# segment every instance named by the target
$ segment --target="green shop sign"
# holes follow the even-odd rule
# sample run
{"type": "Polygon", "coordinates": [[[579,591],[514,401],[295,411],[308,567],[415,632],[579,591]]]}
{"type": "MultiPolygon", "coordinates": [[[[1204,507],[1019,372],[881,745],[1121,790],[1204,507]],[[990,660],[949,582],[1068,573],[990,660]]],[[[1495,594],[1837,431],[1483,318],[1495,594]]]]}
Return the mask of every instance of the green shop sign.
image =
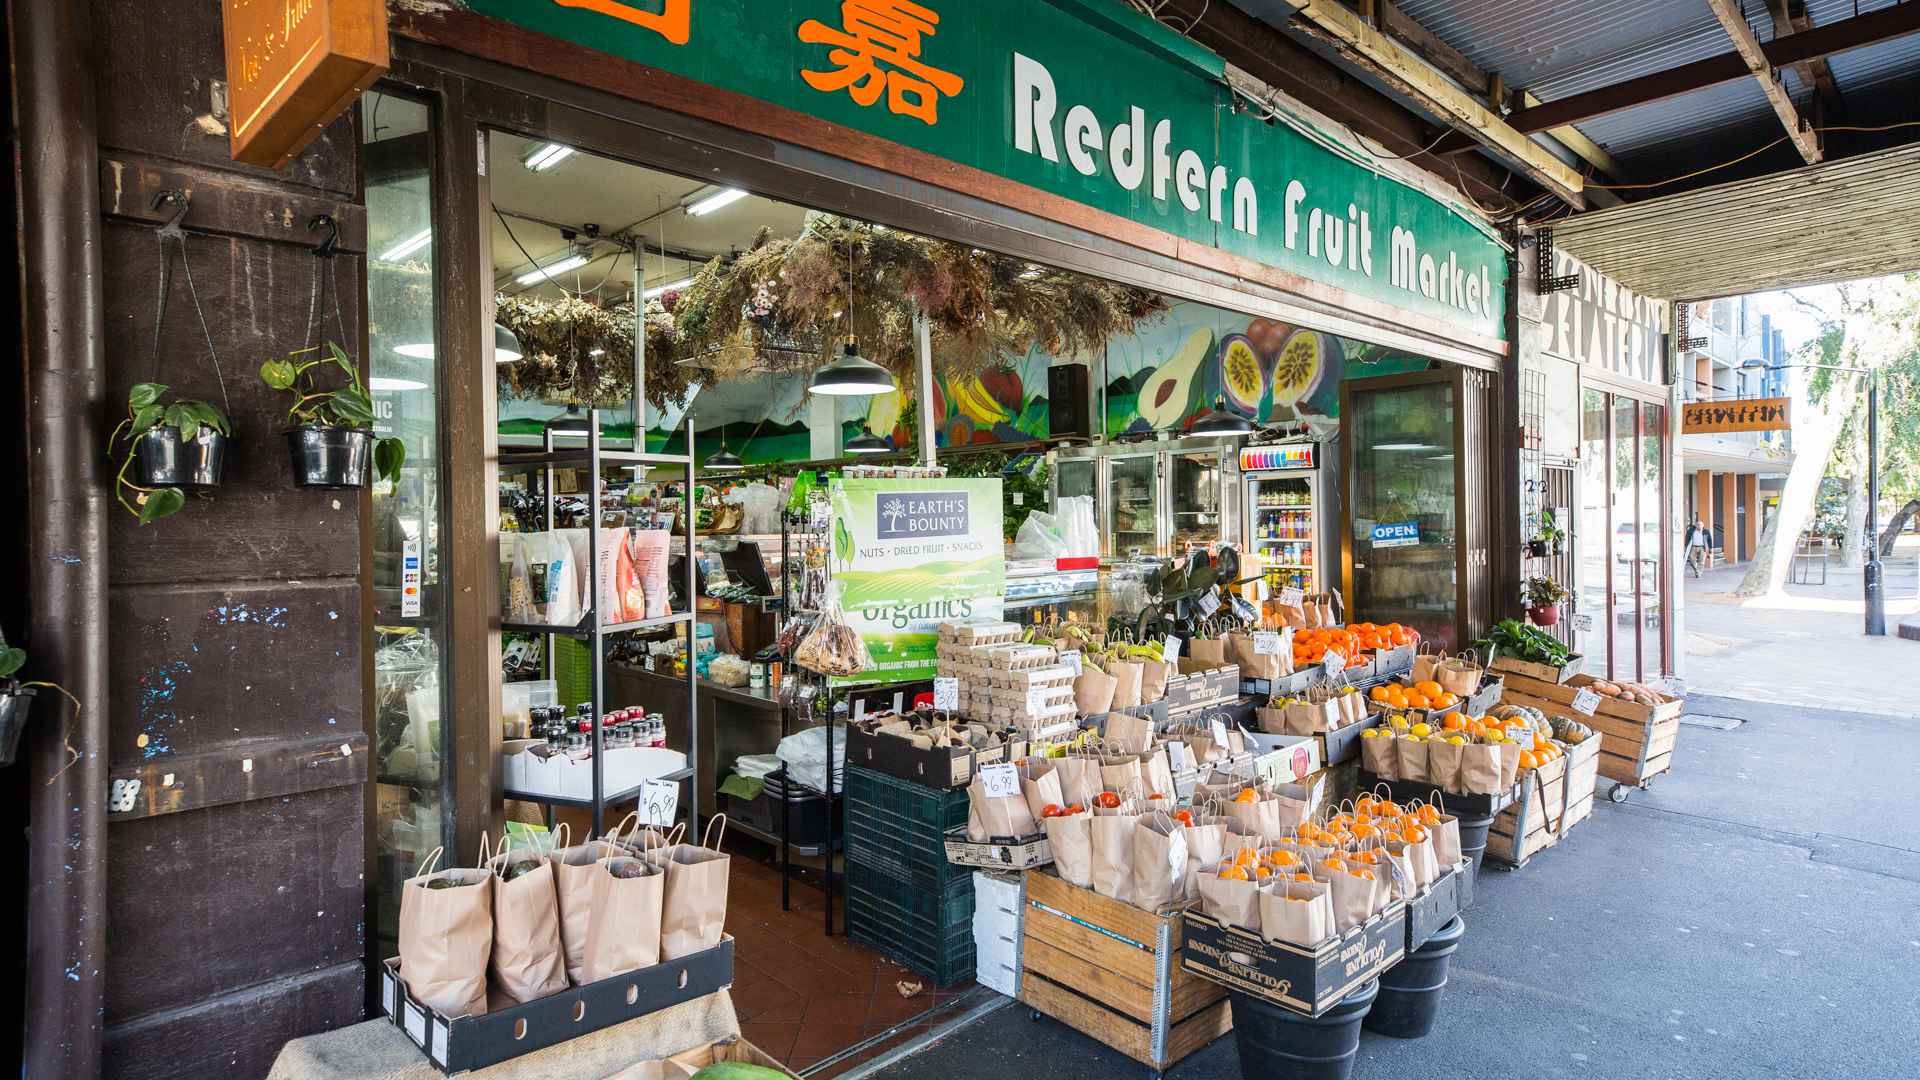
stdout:
{"type": "Polygon", "coordinates": [[[1001,479],[918,479],[854,478],[833,480],[828,490],[833,517],[830,562],[834,598],[850,626],[860,633],[872,657],[872,669],[837,683],[890,683],[932,678],[936,671],[937,625],[949,621],[999,618],[1003,611],[1005,562],[1001,479]]]}
{"type": "Polygon", "coordinates": [[[1144,225],[1491,337],[1505,337],[1506,252],[1489,226],[1373,167],[1364,153],[1282,116],[1269,123],[1236,108],[1218,56],[1110,0],[466,0],[471,10],[610,54],[819,118],[1085,204],[1144,225]]]}

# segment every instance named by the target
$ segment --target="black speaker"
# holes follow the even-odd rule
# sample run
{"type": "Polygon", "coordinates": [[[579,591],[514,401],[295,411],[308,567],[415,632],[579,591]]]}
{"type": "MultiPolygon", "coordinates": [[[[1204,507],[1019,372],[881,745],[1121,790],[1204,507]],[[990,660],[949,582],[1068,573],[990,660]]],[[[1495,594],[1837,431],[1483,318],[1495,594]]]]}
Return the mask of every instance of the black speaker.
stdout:
{"type": "Polygon", "coordinates": [[[1054,365],[1048,369],[1049,434],[1052,438],[1067,437],[1090,438],[1092,433],[1089,390],[1089,367],[1083,364],[1054,365]]]}

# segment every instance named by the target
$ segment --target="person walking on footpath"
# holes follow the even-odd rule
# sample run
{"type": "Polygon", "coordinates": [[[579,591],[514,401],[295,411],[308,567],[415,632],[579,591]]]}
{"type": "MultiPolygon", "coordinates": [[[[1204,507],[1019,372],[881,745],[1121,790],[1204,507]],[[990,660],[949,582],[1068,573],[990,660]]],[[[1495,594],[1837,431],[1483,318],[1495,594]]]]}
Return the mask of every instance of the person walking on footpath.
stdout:
{"type": "Polygon", "coordinates": [[[1711,541],[1711,537],[1700,518],[1696,515],[1686,532],[1685,541],[1685,559],[1688,572],[1693,578],[1700,578],[1706,553],[1711,541]]]}

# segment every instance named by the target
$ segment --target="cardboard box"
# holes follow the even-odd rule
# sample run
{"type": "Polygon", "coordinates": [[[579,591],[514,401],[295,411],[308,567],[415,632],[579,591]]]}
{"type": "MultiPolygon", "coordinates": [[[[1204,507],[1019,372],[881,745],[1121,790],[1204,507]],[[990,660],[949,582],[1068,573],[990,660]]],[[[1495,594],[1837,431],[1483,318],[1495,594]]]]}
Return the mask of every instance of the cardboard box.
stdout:
{"type": "Polygon", "coordinates": [[[1321,759],[1325,765],[1333,765],[1359,757],[1362,734],[1366,729],[1378,726],[1383,721],[1385,713],[1371,712],[1362,721],[1331,731],[1314,735],[1320,746],[1321,759]]]}
{"type": "Polygon", "coordinates": [[[1024,751],[1021,741],[1004,739],[997,745],[979,751],[969,747],[918,748],[909,740],[895,735],[875,733],[860,723],[848,726],[846,740],[846,762],[934,788],[956,788],[966,786],[980,766],[1010,760],[1009,754],[1022,757],[1024,751]]]}
{"type": "Polygon", "coordinates": [[[1290,783],[1299,781],[1321,768],[1320,743],[1315,735],[1273,735],[1242,730],[1248,746],[1254,751],[1250,774],[1245,770],[1235,770],[1238,775],[1248,775],[1274,783],[1290,783]]]}
{"type": "Polygon", "coordinates": [[[948,863],[996,870],[1015,871],[1051,864],[1053,859],[1045,832],[1022,838],[994,838],[986,842],[969,841],[965,826],[946,832],[944,843],[948,863]]]}
{"type": "Polygon", "coordinates": [[[1442,927],[1458,914],[1464,906],[1461,901],[1461,880],[1471,875],[1471,862],[1463,860],[1454,867],[1446,868],[1444,873],[1424,891],[1407,900],[1406,952],[1411,953],[1421,947],[1442,927]]]}
{"type": "Polygon", "coordinates": [[[759,1066],[798,1080],[797,1075],[746,1039],[737,1037],[693,1049],[672,1056],[669,1060],[690,1067],[696,1071],[725,1062],[739,1062],[759,1066]]]}
{"type": "Polygon", "coordinates": [[[1308,1016],[1318,1016],[1404,957],[1406,950],[1406,903],[1397,901],[1380,914],[1313,949],[1263,939],[1243,929],[1215,921],[1197,909],[1187,911],[1181,965],[1195,975],[1308,1016]]]}
{"type": "Polygon", "coordinates": [[[731,987],[734,974],[734,938],[724,935],[719,945],[696,954],[561,991],[548,997],[477,1015],[447,1018],[420,1003],[406,990],[397,956],[382,964],[382,1009],[440,1072],[450,1075],[489,1066],[731,987]]]}

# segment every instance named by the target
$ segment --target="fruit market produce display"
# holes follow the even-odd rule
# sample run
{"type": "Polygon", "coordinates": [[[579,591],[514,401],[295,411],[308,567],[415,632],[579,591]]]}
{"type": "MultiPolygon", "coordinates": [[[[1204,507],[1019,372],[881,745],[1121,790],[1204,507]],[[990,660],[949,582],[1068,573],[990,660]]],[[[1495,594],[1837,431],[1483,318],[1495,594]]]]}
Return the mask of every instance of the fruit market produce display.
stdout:
{"type": "MultiPolygon", "coordinates": [[[[1388,714],[1381,726],[1361,732],[1363,767],[1379,778],[1430,783],[1444,791],[1491,795],[1506,791],[1528,771],[1565,756],[1568,744],[1557,741],[1553,725],[1538,711],[1503,705],[1484,716],[1469,716],[1456,711],[1443,714],[1436,722],[1397,712],[1388,714]]],[[[1581,733],[1574,744],[1585,739],[1589,733],[1581,733]]]]}
{"type": "Polygon", "coordinates": [[[1296,669],[1323,663],[1329,653],[1336,653],[1346,659],[1346,668],[1362,667],[1368,662],[1362,653],[1418,644],[1419,633],[1398,623],[1385,624],[1357,623],[1343,626],[1301,628],[1293,631],[1292,655],[1296,669]]]}

